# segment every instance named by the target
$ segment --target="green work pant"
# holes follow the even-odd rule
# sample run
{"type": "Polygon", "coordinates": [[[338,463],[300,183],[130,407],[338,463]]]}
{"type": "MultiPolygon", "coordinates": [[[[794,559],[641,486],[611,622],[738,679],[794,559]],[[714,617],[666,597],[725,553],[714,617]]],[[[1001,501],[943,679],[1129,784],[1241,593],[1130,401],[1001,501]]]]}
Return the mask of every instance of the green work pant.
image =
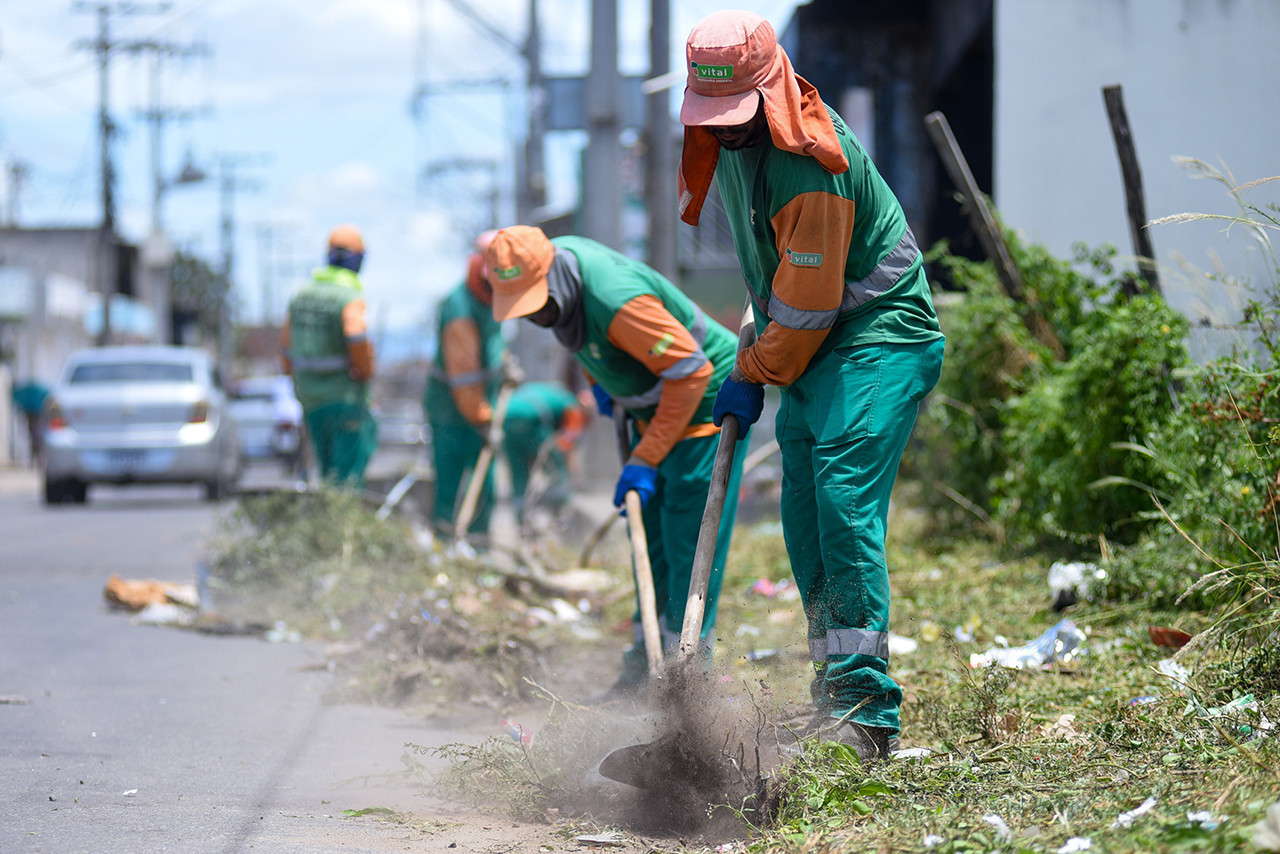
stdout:
{"type": "Polygon", "coordinates": [[[885,544],[890,494],[921,401],[937,382],[942,362],[943,340],[922,344],[879,344],[837,348],[816,362],[791,386],[784,388],[775,427],[783,462],[781,509],[785,543],[807,618],[810,653],[816,669],[813,698],[822,712],[898,732],[902,690],[888,675],[888,645],[890,594],[885,544]]]}
{"type": "MultiPolygon", "coordinates": [[[[435,491],[432,521],[436,527],[452,531],[455,516],[460,505],[484,444],[484,438],[467,422],[431,422],[433,461],[435,472],[435,491]],[[468,482],[462,482],[465,475],[468,482]]],[[[492,462],[486,473],[473,517],[468,527],[468,534],[487,535],[493,503],[494,480],[492,462]]]]}
{"type": "MultiPolygon", "coordinates": [[[[518,513],[524,511],[523,503],[533,469],[543,445],[557,432],[540,419],[508,418],[504,426],[504,452],[510,468],[512,487],[512,497],[518,513]]],[[[551,482],[544,499],[555,509],[567,502],[569,495],[569,478],[567,464],[563,453],[553,445],[547,450],[544,470],[550,476],[551,482]]]]}
{"type": "MultiPolygon", "coordinates": [[[[678,649],[688,597],[693,561],[709,490],[719,435],[683,439],[677,443],[659,466],[655,493],[647,503],[642,514],[655,590],[656,608],[665,651],[678,649]]],[[[737,444],[716,541],[700,634],[704,654],[710,659],[719,596],[738,504],[739,489],[748,442],[744,437],[737,444]]],[[[623,681],[640,681],[647,677],[647,660],[637,596],[637,608],[634,614],[635,644],[624,654],[623,681]]]]}
{"type": "Polygon", "coordinates": [[[366,407],[348,403],[328,403],[306,411],[305,421],[322,479],[333,484],[358,488],[363,488],[365,469],[377,446],[377,422],[366,407]]]}

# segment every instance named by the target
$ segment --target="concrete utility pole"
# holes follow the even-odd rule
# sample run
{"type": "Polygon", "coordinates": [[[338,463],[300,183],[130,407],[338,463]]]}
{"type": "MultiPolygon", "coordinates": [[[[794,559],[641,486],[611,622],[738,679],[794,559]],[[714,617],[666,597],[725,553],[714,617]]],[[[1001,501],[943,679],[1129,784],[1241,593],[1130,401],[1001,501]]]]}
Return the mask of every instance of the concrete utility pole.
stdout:
{"type": "MultiPolygon", "coordinates": [[[[648,264],[678,285],[676,172],[677,168],[671,123],[669,87],[663,85],[646,97],[647,156],[646,189],[649,229],[648,264]]],[[[670,17],[669,0],[651,0],[650,57],[650,80],[659,80],[670,73],[670,17]]]]}
{"type": "MultiPolygon", "coordinates": [[[[528,135],[523,147],[523,156],[516,154],[515,220],[523,223],[532,222],[534,212],[546,204],[546,184],[544,158],[544,138],[546,130],[547,94],[541,71],[541,43],[538,8],[540,0],[527,0],[528,29],[524,41],[518,41],[478,14],[466,0],[444,0],[447,4],[477,28],[521,58],[525,64],[525,82],[528,100],[528,135]]],[[[464,81],[456,80],[432,88],[427,82],[428,33],[430,29],[426,20],[426,0],[419,0],[416,74],[417,78],[410,111],[421,126],[427,126],[426,103],[429,96],[438,92],[456,93],[460,87],[509,88],[511,82],[505,79],[464,81]]],[[[424,177],[432,177],[450,169],[431,165],[423,170],[424,177]]],[[[475,158],[462,158],[475,165],[475,158]]],[[[498,222],[495,214],[494,225],[507,224],[498,222]]],[[[474,168],[486,168],[485,163],[474,168]]],[[[496,175],[497,163],[492,167],[496,175]]]]}
{"type": "Polygon", "coordinates": [[[223,281],[223,290],[219,313],[218,332],[219,366],[224,383],[229,383],[234,377],[234,333],[232,305],[234,262],[234,194],[238,191],[257,189],[257,184],[239,177],[236,169],[259,163],[265,158],[249,155],[223,155],[219,161],[220,189],[220,237],[222,261],[221,270],[223,281]]]}
{"type": "Polygon", "coordinates": [[[528,31],[522,53],[526,63],[526,79],[529,114],[528,136],[524,148],[524,180],[519,183],[517,194],[517,220],[522,223],[532,222],[532,213],[546,204],[546,185],[544,148],[545,120],[547,105],[547,94],[541,71],[541,43],[538,0],[528,0],[528,31]]]}
{"type": "Polygon", "coordinates": [[[192,119],[202,111],[167,108],[162,105],[161,82],[162,63],[165,58],[188,57],[208,53],[207,46],[200,44],[179,45],[175,43],[150,40],[130,43],[125,49],[134,54],[151,53],[149,108],[139,114],[148,123],[150,134],[150,148],[153,188],[151,227],[152,234],[163,231],[162,218],[163,197],[166,190],[175,183],[185,183],[203,179],[203,173],[198,175],[189,162],[176,180],[167,179],[163,164],[163,128],[166,121],[177,120],[184,121],[192,119]]]}
{"type": "Polygon", "coordinates": [[[99,81],[99,139],[102,212],[94,263],[96,278],[95,289],[102,297],[102,325],[97,342],[99,346],[111,343],[112,335],[110,307],[111,299],[117,288],[117,269],[115,224],[114,169],[111,147],[114,125],[110,115],[109,96],[109,61],[112,53],[131,44],[127,41],[121,42],[113,41],[110,34],[111,14],[160,14],[170,9],[168,2],[149,7],[137,4],[122,2],[115,5],[104,3],[92,3],[81,0],[72,7],[77,12],[95,12],[98,20],[98,34],[95,40],[82,40],[76,43],[76,48],[92,50],[97,56],[99,81]]]}
{"type": "Polygon", "coordinates": [[[8,173],[7,188],[7,208],[6,223],[8,227],[17,227],[19,216],[19,202],[22,186],[30,174],[29,166],[24,162],[16,160],[11,160],[6,167],[8,173]]]}
{"type": "Polygon", "coordinates": [[[586,128],[589,134],[583,176],[583,218],[585,235],[615,249],[621,249],[621,177],[619,148],[621,83],[617,63],[618,55],[617,0],[592,0],[590,67],[584,86],[586,128]]]}

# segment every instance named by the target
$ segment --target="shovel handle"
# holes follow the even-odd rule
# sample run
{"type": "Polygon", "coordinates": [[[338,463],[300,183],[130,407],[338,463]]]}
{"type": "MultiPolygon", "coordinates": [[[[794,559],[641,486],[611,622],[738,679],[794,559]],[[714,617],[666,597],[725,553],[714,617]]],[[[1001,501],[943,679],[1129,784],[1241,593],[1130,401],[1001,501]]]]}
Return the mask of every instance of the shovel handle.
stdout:
{"type": "Polygon", "coordinates": [[[490,465],[496,452],[496,446],[500,441],[506,413],[515,385],[513,381],[503,380],[494,408],[488,436],[479,454],[454,524],[454,535],[457,540],[465,537],[477,507],[479,497],[490,465]]]}
{"type": "Polygon", "coordinates": [[[639,493],[629,489],[624,498],[632,545],[643,636],[645,644],[649,675],[652,679],[658,677],[663,658],[661,636],[656,611],[656,596],[651,566],[647,549],[647,537],[643,526],[642,505],[639,493]]]}
{"type": "MultiPolygon", "coordinates": [[[[679,655],[682,661],[691,659],[700,644],[702,622],[705,612],[707,595],[722,515],[741,427],[736,416],[727,413],[723,419],[706,502],[692,565],[689,590],[681,633],[679,655]]],[[[741,319],[738,337],[738,353],[754,344],[756,336],[751,300],[749,296],[741,319]]]]}
{"type": "Polygon", "coordinates": [[[739,434],[739,425],[736,416],[726,415],[723,420],[706,503],[697,541],[691,572],[689,592],[681,634],[679,653],[681,660],[691,658],[699,645],[710,577],[712,572],[717,539],[739,434]]]}

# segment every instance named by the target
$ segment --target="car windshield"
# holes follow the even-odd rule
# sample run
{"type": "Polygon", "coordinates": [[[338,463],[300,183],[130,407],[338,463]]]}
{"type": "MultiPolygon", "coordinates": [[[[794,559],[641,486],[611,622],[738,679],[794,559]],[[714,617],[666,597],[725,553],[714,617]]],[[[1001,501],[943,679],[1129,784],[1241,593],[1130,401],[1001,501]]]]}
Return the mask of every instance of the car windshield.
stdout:
{"type": "Polygon", "coordinates": [[[190,382],[193,378],[192,365],[182,363],[141,362],[82,364],[74,368],[68,381],[72,384],[108,383],[123,382],[190,382]]]}

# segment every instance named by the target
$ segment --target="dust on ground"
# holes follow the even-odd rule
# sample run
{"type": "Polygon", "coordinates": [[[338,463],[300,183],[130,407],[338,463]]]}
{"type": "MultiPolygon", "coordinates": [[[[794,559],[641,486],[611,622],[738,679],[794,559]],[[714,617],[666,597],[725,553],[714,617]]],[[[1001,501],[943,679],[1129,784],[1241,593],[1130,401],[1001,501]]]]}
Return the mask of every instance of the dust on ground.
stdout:
{"type": "Polygon", "coordinates": [[[590,567],[576,567],[565,543],[581,544],[589,533],[581,524],[515,547],[486,542],[479,550],[447,545],[398,519],[375,523],[369,505],[338,494],[266,497],[244,501],[214,544],[202,583],[210,611],[199,626],[207,631],[253,631],[275,640],[303,638],[323,641],[334,701],[372,703],[457,730],[457,742],[429,745],[405,744],[403,784],[430,799],[425,809],[347,816],[346,829],[368,828],[463,850],[545,851],[603,847],[640,851],[719,846],[748,838],[765,813],[765,782],[778,761],[777,736],[767,722],[782,716],[767,686],[750,684],[727,671],[670,666],[650,689],[629,702],[595,705],[585,702],[612,684],[631,633],[632,588],[623,526],[602,543],[590,567]],[[601,761],[611,756],[643,769],[631,786],[601,773],[601,761]]]}

